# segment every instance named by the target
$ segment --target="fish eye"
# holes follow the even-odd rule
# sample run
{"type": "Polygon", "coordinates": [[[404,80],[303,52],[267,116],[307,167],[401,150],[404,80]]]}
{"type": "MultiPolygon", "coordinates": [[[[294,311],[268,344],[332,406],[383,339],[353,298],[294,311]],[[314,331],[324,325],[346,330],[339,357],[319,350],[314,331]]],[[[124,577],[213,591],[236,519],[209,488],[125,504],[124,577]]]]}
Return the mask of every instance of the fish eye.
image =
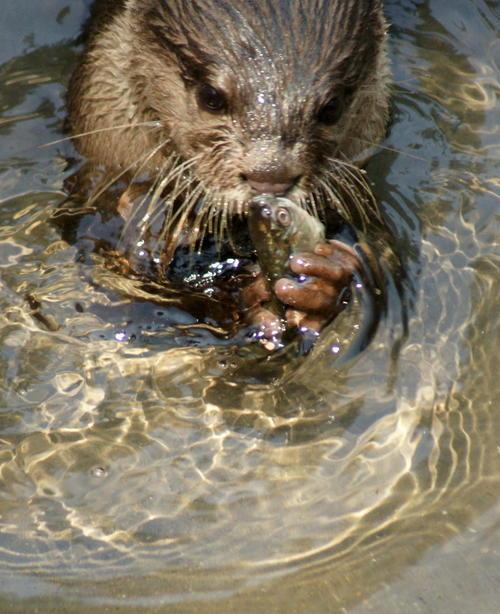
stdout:
{"type": "Polygon", "coordinates": [[[333,125],[337,123],[340,119],[342,115],[344,110],[345,102],[344,96],[340,95],[333,98],[322,107],[317,114],[317,121],[322,124],[327,125],[333,125]]]}
{"type": "Polygon", "coordinates": [[[266,218],[270,218],[272,214],[272,211],[270,207],[268,206],[263,206],[261,209],[261,213],[262,217],[266,218]]]}
{"type": "Polygon", "coordinates": [[[276,220],[280,225],[284,227],[288,227],[289,226],[291,222],[291,218],[289,212],[286,208],[279,208],[277,211],[276,216],[276,220]]]}
{"type": "Polygon", "coordinates": [[[196,95],[199,106],[208,111],[214,113],[218,113],[227,109],[227,99],[225,94],[205,82],[197,86],[196,95]]]}

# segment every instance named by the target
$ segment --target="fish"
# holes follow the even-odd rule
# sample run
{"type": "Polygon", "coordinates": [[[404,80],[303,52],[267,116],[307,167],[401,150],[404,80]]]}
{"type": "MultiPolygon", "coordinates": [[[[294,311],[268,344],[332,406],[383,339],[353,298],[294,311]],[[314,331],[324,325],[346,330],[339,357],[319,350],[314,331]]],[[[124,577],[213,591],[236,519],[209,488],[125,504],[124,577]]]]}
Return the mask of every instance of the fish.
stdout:
{"type": "Polygon", "coordinates": [[[258,263],[272,290],[277,280],[290,274],[289,266],[290,256],[298,252],[313,251],[315,246],[319,243],[325,242],[325,228],[321,221],[287,198],[274,196],[265,194],[254,198],[250,201],[248,211],[248,225],[250,237],[256,252],[258,263]]]}

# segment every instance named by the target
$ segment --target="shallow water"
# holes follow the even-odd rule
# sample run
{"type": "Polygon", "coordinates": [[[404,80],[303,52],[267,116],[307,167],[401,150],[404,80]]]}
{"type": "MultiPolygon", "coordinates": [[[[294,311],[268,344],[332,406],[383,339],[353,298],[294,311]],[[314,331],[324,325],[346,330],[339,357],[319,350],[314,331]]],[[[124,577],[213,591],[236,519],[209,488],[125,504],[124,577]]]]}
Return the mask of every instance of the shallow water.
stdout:
{"type": "Polygon", "coordinates": [[[157,303],[139,287],[106,269],[98,258],[91,264],[77,263],[75,246],[65,242],[49,219],[64,199],[65,159],[75,154],[68,143],[40,148],[62,135],[65,85],[79,49],[74,41],[86,13],[86,2],[55,0],[35,4],[22,0],[4,10],[0,43],[0,529],[0,608],[10,611],[52,610],[85,611],[91,606],[195,612],[202,604],[217,611],[417,611],[495,612],[498,601],[498,378],[496,374],[498,279],[497,227],[499,138],[496,99],[499,83],[498,2],[386,1],[393,41],[391,52],[396,83],[394,120],[387,140],[367,167],[405,266],[405,278],[389,278],[386,314],[368,348],[350,360],[334,360],[341,343],[337,323],[328,329],[310,357],[259,364],[253,353],[220,339],[209,326],[196,329],[174,296],[157,303]]]}

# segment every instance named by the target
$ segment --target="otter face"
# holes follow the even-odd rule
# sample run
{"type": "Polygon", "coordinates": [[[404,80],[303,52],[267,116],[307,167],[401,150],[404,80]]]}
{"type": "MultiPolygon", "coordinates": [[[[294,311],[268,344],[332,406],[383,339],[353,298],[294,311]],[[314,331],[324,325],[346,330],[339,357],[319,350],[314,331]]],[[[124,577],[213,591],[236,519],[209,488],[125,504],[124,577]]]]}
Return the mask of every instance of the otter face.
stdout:
{"type": "Polygon", "coordinates": [[[131,0],[129,8],[137,25],[136,40],[139,60],[130,78],[139,105],[144,105],[144,113],[159,120],[183,160],[192,162],[194,173],[207,194],[229,202],[242,203],[258,193],[284,194],[296,201],[304,200],[330,181],[333,170],[341,168],[343,160],[351,160],[383,137],[387,118],[387,72],[384,53],[385,27],[380,0],[260,0],[256,3],[245,0],[131,0]]]}

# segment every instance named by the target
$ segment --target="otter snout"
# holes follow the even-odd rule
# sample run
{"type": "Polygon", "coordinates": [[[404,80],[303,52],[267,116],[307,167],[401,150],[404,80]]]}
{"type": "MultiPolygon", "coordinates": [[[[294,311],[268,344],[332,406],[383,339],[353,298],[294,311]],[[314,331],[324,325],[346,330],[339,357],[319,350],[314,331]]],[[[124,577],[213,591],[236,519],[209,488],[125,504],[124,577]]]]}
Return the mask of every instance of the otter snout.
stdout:
{"type": "Polygon", "coordinates": [[[292,189],[300,180],[304,171],[298,159],[297,153],[291,148],[285,148],[273,140],[265,141],[256,142],[245,158],[244,163],[244,170],[240,176],[243,181],[247,182],[251,189],[258,194],[264,194],[283,195],[292,189]]]}
{"type": "Polygon", "coordinates": [[[279,195],[284,194],[290,190],[299,180],[302,175],[290,172],[285,169],[279,169],[277,170],[272,169],[268,170],[249,171],[251,172],[242,175],[242,178],[247,181],[252,190],[260,194],[265,193],[279,195]]]}

